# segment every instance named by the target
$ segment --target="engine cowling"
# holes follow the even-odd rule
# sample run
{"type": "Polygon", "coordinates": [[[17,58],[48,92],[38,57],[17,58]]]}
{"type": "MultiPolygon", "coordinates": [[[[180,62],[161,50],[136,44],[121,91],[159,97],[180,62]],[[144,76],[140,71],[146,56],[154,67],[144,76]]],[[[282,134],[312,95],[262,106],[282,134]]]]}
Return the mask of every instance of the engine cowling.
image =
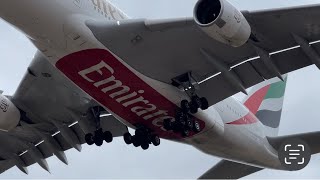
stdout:
{"type": "Polygon", "coordinates": [[[4,95],[0,94],[0,130],[5,131],[9,131],[17,126],[19,123],[21,115],[19,109],[6,97],[4,95]]]}
{"type": "Polygon", "coordinates": [[[230,3],[226,0],[199,0],[196,5],[194,11],[194,18],[196,22],[205,33],[212,38],[225,44],[235,47],[241,46],[247,42],[250,37],[251,33],[251,28],[249,24],[241,12],[230,3]]]}

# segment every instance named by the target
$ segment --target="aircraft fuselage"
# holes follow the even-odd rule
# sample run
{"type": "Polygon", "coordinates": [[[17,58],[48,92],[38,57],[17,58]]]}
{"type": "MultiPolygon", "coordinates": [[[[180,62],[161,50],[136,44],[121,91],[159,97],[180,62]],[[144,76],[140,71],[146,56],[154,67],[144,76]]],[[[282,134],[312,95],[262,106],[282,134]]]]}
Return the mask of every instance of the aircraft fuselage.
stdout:
{"type": "Polygon", "coordinates": [[[203,152],[226,159],[262,167],[277,169],[281,168],[276,152],[269,144],[262,125],[258,120],[254,123],[243,125],[227,124],[248,115],[252,118],[256,118],[245,106],[233,98],[229,98],[215,105],[204,111],[200,111],[193,116],[200,122],[201,132],[192,134],[185,138],[163,129],[163,119],[174,119],[175,110],[179,107],[180,101],[187,98],[186,94],[173,86],[147,77],[137,71],[128,65],[125,59],[121,59],[98,41],[86,25],[86,21],[120,21],[129,17],[104,0],[52,0],[48,1],[38,0],[23,1],[19,0],[1,0],[0,5],[0,16],[25,34],[39,50],[47,57],[48,61],[56,67],[69,79],[88,94],[119,120],[133,129],[137,123],[142,123],[157,133],[160,137],[192,145],[203,152]]]}

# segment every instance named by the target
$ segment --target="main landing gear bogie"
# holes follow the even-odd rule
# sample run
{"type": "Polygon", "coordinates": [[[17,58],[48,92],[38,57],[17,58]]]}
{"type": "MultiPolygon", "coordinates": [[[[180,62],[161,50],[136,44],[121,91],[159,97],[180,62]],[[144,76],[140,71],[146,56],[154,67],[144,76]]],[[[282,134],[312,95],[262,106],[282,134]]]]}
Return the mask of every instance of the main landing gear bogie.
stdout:
{"type": "Polygon", "coordinates": [[[91,113],[95,121],[96,125],[96,129],[93,133],[89,133],[85,135],[85,140],[88,145],[92,145],[94,144],[98,146],[102,146],[103,142],[104,141],[108,143],[111,143],[113,140],[113,136],[111,132],[109,131],[103,131],[100,124],[100,116],[102,111],[104,111],[105,110],[101,107],[97,106],[90,109],[90,113],[91,113]]]}
{"type": "Polygon", "coordinates": [[[206,98],[202,97],[203,98],[199,98],[196,94],[195,96],[191,97],[191,101],[190,102],[187,100],[182,100],[180,106],[181,104],[181,109],[186,113],[196,114],[197,113],[199,108],[202,110],[204,110],[208,109],[209,105],[209,104],[206,98]]]}
{"type": "MultiPolygon", "coordinates": [[[[137,128],[134,135],[133,136],[128,132],[123,135],[124,140],[127,145],[132,144],[136,147],[142,146],[141,147],[142,149],[147,150],[152,143],[155,147],[160,145],[160,137],[157,135],[153,133],[153,131],[143,125],[137,124],[139,125],[136,125],[137,128]]],[[[88,145],[92,145],[94,144],[98,146],[102,146],[103,142],[111,143],[113,140],[113,136],[111,132],[109,131],[103,131],[100,124],[100,116],[104,109],[100,107],[92,107],[89,112],[93,117],[95,121],[96,126],[96,130],[92,133],[89,133],[85,135],[85,140],[88,145]]]]}
{"type": "Polygon", "coordinates": [[[180,89],[184,89],[182,90],[187,94],[190,99],[190,101],[186,100],[182,100],[180,104],[182,110],[186,113],[197,114],[199,107],[201,110],[205,110],[209,108],[209,104],[207,99],[204,97],[199,97],[197,94],[197,89],[200,89],[198,82],[195,79],[192,74],[192,72],[188,72],[172,79],[172,85],[180,89]]]}
{"type": "Polygon", "coordinates": [[[184,111],[177,111],[175,120],[173,121],[170,119],[165,119],[163,123],[165,129],[169,131],[173,131],[175,133],[179,133],[184,137],[190,136],[189,135],[191,131],[197,133],[201,131],[201,128],[199,122],[191,118],[193,117],[184,111]]]}
{"type": "Polygon", "coordinates": [[[113,137],[111,132],[109,131],[107,131],[103,132],[102,128],[100,128],[93,133],[95,134],[89,133],[85,135],[85,140],[88,145],[92,145],[94,144],[98,146],[102,146],[103,142],[104,141],[108,143],[111,143],[113,141],[113,137]]]}
{"type": "Polygon", "coordinates": [[[123,137],[126,144],[132,144],[136,147],[140,147],[139,146],[144,150],[146,150],[149,148],[150,144],[153,144],[155,146],[159,146],[160,144],[160,139],[158,135],[154,134],[153,134],[151,130],[145,127],[140,127],[136,129],[135,133],[136,134],[132,136],[129,132],[125,134],[124,135],[123,137]]]}

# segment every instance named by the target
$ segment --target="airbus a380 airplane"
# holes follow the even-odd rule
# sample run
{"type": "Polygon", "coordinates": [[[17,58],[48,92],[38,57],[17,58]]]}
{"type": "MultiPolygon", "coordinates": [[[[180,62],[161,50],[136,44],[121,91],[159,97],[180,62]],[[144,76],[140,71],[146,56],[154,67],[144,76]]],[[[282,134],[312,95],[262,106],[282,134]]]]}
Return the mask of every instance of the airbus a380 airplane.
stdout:
{"type": "Polygon", "coordinates": [[[27,173],[26,167],[36,163],[45,169],[49,170],[46,158],[54,155],[67,165],[67,161],[64,151],[74,148],[80,151],[83,143],[101,146],[104,140],[110,143],[114,137],[122,136],[127,144],[148,149],[150,144],[158,146],[161,138],[191,145],[203,152],[224,159],[200,178],[240,178],[266,168],[282,170],[292,170],[284,166],[279,157],[283,143],[293,139],[299,139],[306,143],[312,155],[320,152],[319,132],[279,137],[278,133],[287,77],[281,75],[314,64],[320,67],[319,44],[320,35],[318,31],[320,24],[316,17],[320,17],[320,5],[250,12],[246,11],[241,12],[226,0],[199,0],[194,9],[194,17],[190,18],[152,20],[144,19],[132,19],[108,2],[101,0],[1,0],[0,4],[0,17],[24,33],[39,50],[16,92],[13,96],[1,95],[0,128],[0,173],[14,166],[27,173]],[[247,93],[245,89],[254,86],[243,104],[230,97],[238,92],[247,93]],[[135,128],[135,135],[130,135],[127,127],[135,128]]]}

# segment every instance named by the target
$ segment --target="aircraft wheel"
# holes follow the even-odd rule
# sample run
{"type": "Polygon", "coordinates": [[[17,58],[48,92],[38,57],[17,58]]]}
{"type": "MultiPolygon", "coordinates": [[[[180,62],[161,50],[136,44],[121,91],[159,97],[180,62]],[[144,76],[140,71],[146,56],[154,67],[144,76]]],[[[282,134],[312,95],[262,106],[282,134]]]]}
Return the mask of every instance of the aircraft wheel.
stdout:
{"type": "Polygon", "coordinates": [[[149,148],[149,144],[147,143],[143,143],[141,146],[141,147],[143,150],[147,150],[149,148]]]}
{"type": "Polygon", "coordinates": [[[98,136],[95,136],[94,139],[94,143],[98,146],[102,146],[103,142],[103,138],[98,136]]]}
{"type": "Polygon", "coordinates": [[[163,121],[163,125],[165,129],[169,131],[172,130],[173,130],[173,124],[171,120],[170,119],[166,119],[163,121]]]}
{"type": "Polygon", "coordinates": [[[194,96],[191,98],[191,102],[194,107],[198,109],[198,107],[199,109],[201,105],[201,101],[199,97],[198,96],[194,96]]]}
{"type": "Polygon", "coordinates": [[[207,99],[203,97],[201,99],[200,97],[201,104],[200,108],[203,110],[205,110],[209,108],[209,103],[207,99]]]}
{"type": "Polygon", "coordinates": [[[190,103],[190,113],[195,114],[198,112],[198,107],[192,103],[191,105],[190,103]]]}
{"type": "Polygon", "coordinates": [[[109,131],[107,131],[103,133],[103,137],[106,142],[108,143],[112,142],[113,138],[112,133],[109,131]]]}
{"type": "Polygon", "coordinates": [[[140,146],[140,142],[138,138],[135,136],[133,136],[132,139],[132,143],[135,147],[139,147],[140,146]]]}
{"type": "Polygon", "coordinates": [[[124,137],[124,139],[125,143],[129,145],[130,144],[131,144],[133,140],[132,135],[128,132],[126,133],[125,133],[123,137],[124,137]]]}
{"type": "Polygon", "coordinates": [[[181,135],[184,137],[188,137],[190,133],[189,130],[185,129],[181,132],[181,135]]]}
{"type": "Polygon", "coordinates": [[[179,110],[176,114],[176,118],[175,118],[177,123],[180,125],[184,126],[186,122],[187,117],[185,113],[180,111],[179,110]]]}
{"type": "Polygon", "coordinates": [[[182,100],[181,103],[181,108],[184,112],[188,113],[190,110],[189,102],[186,100],[182,100]]]}
{"type": "Polygon", "coordinates": [[[160,144],[160,140],[159,136],[155,135],[152,135],[151,137],[151,141],[154,146],[159,146],[160,144]]]}
{"type": "Polygon", "coordinates": [[[176,133],[180,132],[181,126],[176,120],[173,124],[173,132],[176,133]]]}
{"type": "Polygon", "coordinates": [[[201,131],[200,123],[198,121],[194,121],[193,124],[193,131],[197,133],[201,131]]]}
{"type": "Polygon", "coordinates": [[[94,144],[93,135],[92,133],[89,133],[85,135],[85,140],[88,145],[93,145],[94,144]]]}
{"type": "Polygon", "coordinates": [[[186,127],[191,130],[193,127],[193,123],[191,119],[187,119],[186,122],[186,127]]]}

